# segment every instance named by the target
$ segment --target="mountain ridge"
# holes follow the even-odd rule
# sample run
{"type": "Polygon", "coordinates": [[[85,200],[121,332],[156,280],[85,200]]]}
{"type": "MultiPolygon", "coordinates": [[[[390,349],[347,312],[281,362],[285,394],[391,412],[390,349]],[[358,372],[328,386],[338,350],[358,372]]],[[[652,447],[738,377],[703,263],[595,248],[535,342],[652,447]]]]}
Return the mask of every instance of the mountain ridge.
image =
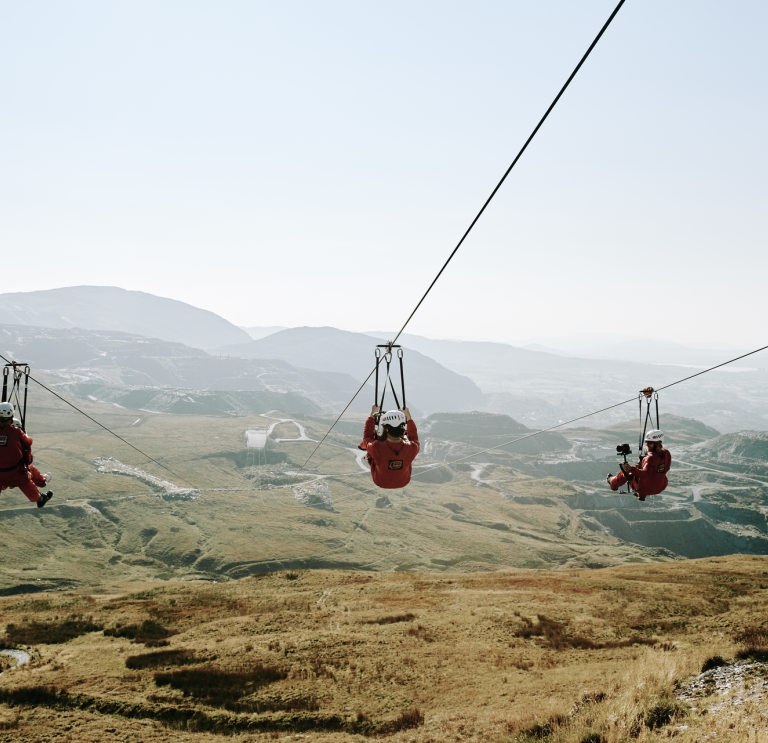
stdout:
{"type": "Polygon", "coordinates": [[[122,331],[182,343],[189,346],[206,349],[228,343],[247,342],[250,338],[248,333],[216,314],[184,302],[143,292],[113,287],[83,285],[38,291],[0,294],[0,323],[55,328],[68,328],[81,327],[88,330],[122,331]]]}
{"type": "MultiPolygon", "coordinates": [[[[378,340],[371,336],[330,327],[306,327],[290,328],[248,343],[220,347],[217,352],[246,358],[281,359],[296,366],[310,368],[326,372],[343,372],[351,375],[361,382],[370,374],[375,365],[374,350],[378,340]]],[[[406,401],[411,401],[425,412],[443,411],[456,412],[481,408],[485,403],[485,396],[474,381],[449,369],[437,361],[415,350],[405,348],[404,358],[406,401]]],[[[392,363],[395,389],[400,397],[398,361],[394,359],[392,363]]],[[[382,365],[379,379],[383,385],[386,371],[382,365]]],[[[390,389],[386,398],[392,400],[390,389]]]]}

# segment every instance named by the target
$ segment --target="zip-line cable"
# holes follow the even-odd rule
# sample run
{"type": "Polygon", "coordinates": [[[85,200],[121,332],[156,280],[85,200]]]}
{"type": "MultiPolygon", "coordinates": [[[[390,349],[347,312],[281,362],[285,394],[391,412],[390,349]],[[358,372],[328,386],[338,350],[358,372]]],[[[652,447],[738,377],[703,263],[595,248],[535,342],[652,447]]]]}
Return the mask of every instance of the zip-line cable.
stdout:
{"type": "MultiPolygon", "coordinates": [[[[196,487],[183,477],[166,466],[162,464],[142,450],[119,435],[56,392],[31,375],[29,375],[29,379],[83,415],[103,429],[146,458],[160,467],[194,488],[196,487]]],[[[14,364],[1,354],[0,354],[0,358],[8,364],[14,364]]]]}
{"type": "MultiPolygon", "coordinates": [[[[449,256],[391,343],[395,344],[403,332],[466,239],[530,144],[577,74],[623,5],[626,0],[620,0],[611,14],[541,118],[477,214],[474,218],[449,256]]],[[[300,474],[330,433],[373,375],[380,363],[379,357],[374,368],[355,393],[297,473],[296,478],[300,474]]]]}

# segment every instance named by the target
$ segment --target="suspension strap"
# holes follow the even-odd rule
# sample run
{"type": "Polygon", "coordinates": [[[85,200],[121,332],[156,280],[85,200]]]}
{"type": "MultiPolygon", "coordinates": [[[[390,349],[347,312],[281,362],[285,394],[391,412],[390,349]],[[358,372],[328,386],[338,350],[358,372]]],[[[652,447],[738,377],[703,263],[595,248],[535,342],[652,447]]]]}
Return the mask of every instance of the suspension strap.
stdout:
{"type": "Polygon", "coordinates": [[[658,395],[651,386],[639,392],[640,414],[642,421],[642,401],[644,396],[646,400],[646,413],[644,422],[641,426],[641,431],[638,448],[638,455],[642,459],[642,450],[649,420],[653,423],[651,408],[651,401],[655,396],[656,404],[657,422],[658,420],[658,395]]]}
{"type": "Polygon", "coordinates": [[[391,378],[389,378],[389,381],[396,404],[396,406],[398,410],[400,409],[400,405],[394,386],[393,382],[391,378]]]}
{"type": "Polygon", "coordinates": [[[405,385],[404,381],[403,360],[403,349],[399,347],[397,353],[399,360],[401,376],[401,385],[403,404],[403,408],[407,407],[406,406],[405,385]]]}
{"type": "Polygon", "coordinates": [[[383,412],[383,405],[386,393],[387,387],[387,383],[390,382],[390,366],[392,358],[391,352],[386,352],[384,355],[384,359],[386,363],[386,379],[384,383],[383,388],[381,400],[379,404],[379,413],[383,412]]]}
{"type": "Polygon", "coordinates": [[[20,402],[20,421],[22,430],[26,432],[26,416],[27,410],[28,388],[30,372],[30,367],[26,365],[23,372],[24,378],[24,392],[23,403],[20,402]]]}
{"type": "Polygon", "coordinates": [[[380,364],[381,356],[380,348],[378,346],[375,350],[376,365],[375,368],[375,387],[374,404],[378,404],[379,375],[379,368],[380,364]]]}

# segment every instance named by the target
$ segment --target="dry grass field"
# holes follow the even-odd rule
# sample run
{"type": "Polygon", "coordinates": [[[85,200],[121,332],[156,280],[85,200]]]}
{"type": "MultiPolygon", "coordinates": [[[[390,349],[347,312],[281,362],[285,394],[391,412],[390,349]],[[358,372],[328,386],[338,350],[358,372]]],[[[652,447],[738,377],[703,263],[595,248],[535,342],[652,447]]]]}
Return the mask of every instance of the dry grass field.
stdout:
{"type": "Polygon", "coordinates": [[[140,741],[286,740],[343,742],[378,737],[398,742],[490,741],[494,743],[616,743],[620,741],[768,741],[768,558],[734,556],[693,561],[621,566],[596,570],[506,570],[490,573],[441,574],[339,571],[277,571],[223,583],[178,581],[108,584],[92,589],[6,597],[0,600],[0,643],[30,652],[30,662],[0,675],[0,741],[140,741]],[[714,669],[693,683],[707,660],[714,669]]]}

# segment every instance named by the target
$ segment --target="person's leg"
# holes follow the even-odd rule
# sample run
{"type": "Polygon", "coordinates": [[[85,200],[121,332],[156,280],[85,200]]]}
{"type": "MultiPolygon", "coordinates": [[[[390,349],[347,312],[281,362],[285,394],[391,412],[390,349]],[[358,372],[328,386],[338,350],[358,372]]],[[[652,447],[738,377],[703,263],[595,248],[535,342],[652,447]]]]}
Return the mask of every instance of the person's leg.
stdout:
{"type": "Polygon", "coordinates": [[[20,480],[18,484],[14,486],[17,487],[22,491],[31,502],[37,502],[40,498],[40,494],[37,488],[31,480],[30,478],[25,480],[20,480]]]}
{"type": "Polygon", "coordinates": [[[33,465],[29,465],[28,468],[31,479],[34,484],[39,488],[45,487],[47,484],[47,480],[45,476],[33,465]]]}
{"type": "Polygon", "coordinates": [[[610,486],[613,492],[617,490],[627,482],[625,474],[621,470],[618,474],[613,477],[610,481],[610,486]]]}

